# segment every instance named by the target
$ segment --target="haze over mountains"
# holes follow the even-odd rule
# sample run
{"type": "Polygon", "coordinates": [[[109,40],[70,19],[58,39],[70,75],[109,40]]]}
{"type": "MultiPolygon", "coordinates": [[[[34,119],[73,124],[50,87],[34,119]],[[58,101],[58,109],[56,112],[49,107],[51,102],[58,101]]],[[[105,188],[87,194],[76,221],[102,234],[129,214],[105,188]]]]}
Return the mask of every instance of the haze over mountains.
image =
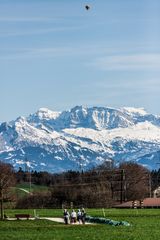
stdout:
{"type": "Polygon", "coordinates": [[[147,113],[144,109],[138,108],[125,108],[117,109],[102,107],[92,107],[88,108],[80,106],[76,106],[70,110],[61,112],[55,112],[45,108],[40,108],[37,112],[26,117],[20,117],[10,122],[5,122],[0,125],[0,159],[5,162],[11,163],[17,169],[21,166],[23,170],[27,165],[29,169],[40,171],[59,172],[72,169],[73,170],[87,169],[97,165],[101,164],[105,161],[109,162],[113,159],[114,165],[124,161],[134,161],[144,165],[151,169],[159,168],[160,156],[160,116],[147,113]]]}

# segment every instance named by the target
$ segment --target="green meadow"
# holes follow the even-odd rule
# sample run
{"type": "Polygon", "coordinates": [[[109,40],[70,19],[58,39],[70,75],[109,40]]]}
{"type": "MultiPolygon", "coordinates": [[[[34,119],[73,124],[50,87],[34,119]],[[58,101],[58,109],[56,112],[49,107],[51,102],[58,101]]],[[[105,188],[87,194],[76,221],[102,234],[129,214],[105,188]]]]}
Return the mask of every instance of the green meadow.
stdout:
{"type": "MultiPolygon", "coordinates": [[[[128,227],[124,226],[114,226],[102,224],[82,225],[66,225],[58,223],[53,222],[48,220],[12,220],[14,221],[8,220],[0,221],[0,239],[5,240],[12,240],[10,239],[20,240],[24,239],[25,240],[41,240],[45,239],[52,240],[72,240],[76,239],[81,240],[100,240],[104,239],[111,240],[150,240],[159,239],[160,233],[160,209],[103,209],[86,209],[88,215],[95,216],[104,217],[109,218],[114,220],[127,221],[132,225],[128,227]]],[[[36,212],[39,217],[62,217],[62,209],[53,210],[55,209],[37,209],[36,212]]],[[[5,210],[6,215],[13,218],[16,213],[28,213],[34,216],[34,212],[33,209],[26,210],[13,209],[15,210],[5,210]]]]}

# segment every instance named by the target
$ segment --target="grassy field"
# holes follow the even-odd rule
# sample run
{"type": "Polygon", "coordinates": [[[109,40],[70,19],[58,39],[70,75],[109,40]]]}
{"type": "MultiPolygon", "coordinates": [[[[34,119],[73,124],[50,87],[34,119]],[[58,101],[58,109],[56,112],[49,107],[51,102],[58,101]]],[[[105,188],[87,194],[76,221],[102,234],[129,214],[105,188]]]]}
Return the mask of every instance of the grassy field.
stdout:
{"type": "MultiPolygon", "coordinates": [[[[120,226],[115,227],[113,226],[100,224],[92,225],[70,225],[58,224],[50,221],[44,220],[38,220],[0,221],[0,239],[5,240],[14,239],[18,240],[23,239],[29,240],[33,239],[40,240],[46,239],[51,240],[72,240],[77,239],[82,240],[100,240],[104,239],[109,240],[150,240],[159,239],[160,231],[160,209],[141,209],[137,210],[133,209],[120,210],[116,209],[105,209],[105,213],[106,217],[115,220],[121,220],[128,221],[131,225],[130,227],[120,226]]],[[[40,209],[42,210],[36,210],[37,214],[41,217],[47,216],[48,217],[58,217],[62,216],[62,210],[40,209]]],[[[5,213],[10,217],[14,217],[14,214],[23,212],[29,213],[33,216],[33,210],[6,210],[5,213]]],[[[103,211],[100,209],[87,209],[87,214],[93,216],[103,216],[103,211]]]]}
{"type": "Polygon", "coordinates": [[[42,191],[44,192],[48,190],[48,187],[46,186],[37,185],[33,184],[31,185],[31,189],[29,183],[24,183],[22,184],[17,184],[16,187],[14,187],[12,191],[20,198],[25,196],[26,195],[28,194],[26,192],[21,189],[23,189],[30,192],[30,191],[35,193],[36,192],[42,192],[42,191]]]}

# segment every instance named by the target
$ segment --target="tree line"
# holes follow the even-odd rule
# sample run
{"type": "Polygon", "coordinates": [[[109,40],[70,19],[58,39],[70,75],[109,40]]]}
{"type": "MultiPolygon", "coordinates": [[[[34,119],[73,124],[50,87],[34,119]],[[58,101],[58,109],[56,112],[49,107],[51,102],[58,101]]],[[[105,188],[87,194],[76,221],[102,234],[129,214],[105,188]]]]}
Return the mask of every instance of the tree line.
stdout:
{"type": "MultiPolygon", "coordinates": [[[[128,162],[126,163],[122,163],[119,167],[115,167],[111,168],[105,163],[93,169],[86,171],[69,171],[57,174],[53,174],[45,172],[31,172],[31,178],[33,183],[40,185],[44,185],[48,186],[48,191],[36,193],[32,195],[29,195],[25,198],[19,200],[17,206],[21,208],[22,206],[31,207],[61,207],[67,205],[71,203],[76,207],[82,206],[87,207],[110,207],[122,202],[132,200],[140,200],[150,196],[152,190],[151,187],[151,172],[142,166],[132,162],[128,162]]],[[[19,182],[29,179],[28,173],[19,170],[16,174],[19,182]]]]}
{"type": "Polygon", "coordinates": [[[2,217],[3,201],[15,201],[15,208],[59,208],[71,205],[75,207],[111,207],[119,203],[131,200],[141,200],[152,195],[152,191],[159,186],[160,180],[160,170],[151,172],[144,167],[136,163],[130,162],[123,163],[118,167],[110,167],[105,163],[97,167],[87,171],[70,171],[59,173],[54,173],[31,171],[24,171],[20,168],[18,171],[14,171],[13,166],[2,162],[0,162],[0,190],[1,212],[2,217]],[[18,199],[11,190],[13,185],[27,182],[29,185],[29,183],[42,186],[47,186],[47,191],[32,192],[32,193],[18,199]]]}

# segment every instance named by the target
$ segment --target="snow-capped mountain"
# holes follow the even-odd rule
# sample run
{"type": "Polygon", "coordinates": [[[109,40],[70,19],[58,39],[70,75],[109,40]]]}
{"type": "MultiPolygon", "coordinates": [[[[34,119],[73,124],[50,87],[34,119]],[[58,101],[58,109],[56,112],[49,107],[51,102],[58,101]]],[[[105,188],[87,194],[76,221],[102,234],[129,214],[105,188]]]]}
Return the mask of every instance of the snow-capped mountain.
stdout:
{"type": "Polygon", "coordinates": [[[40,108],[37,112],[26,117],[20,117],[15,120],[8,123],[2,123],[0,126],[0,160],[13,164],[16,169],[28,167],[33,170],[55,172],[63,171],[71,169],[75,170],[86,169],[102,163],[105,161],[112,162],[115,164],[125,161],[135,161],[144,165],[151,169],[157,168],[160,161],[160,116],[149,114],[143,109],[139,108],[125,108],[117,109],[101,107],[92,107],[88,108],[80,106],[77,106],[68,111],[58,112],[54,112],[46,108],[40,108]]]}

